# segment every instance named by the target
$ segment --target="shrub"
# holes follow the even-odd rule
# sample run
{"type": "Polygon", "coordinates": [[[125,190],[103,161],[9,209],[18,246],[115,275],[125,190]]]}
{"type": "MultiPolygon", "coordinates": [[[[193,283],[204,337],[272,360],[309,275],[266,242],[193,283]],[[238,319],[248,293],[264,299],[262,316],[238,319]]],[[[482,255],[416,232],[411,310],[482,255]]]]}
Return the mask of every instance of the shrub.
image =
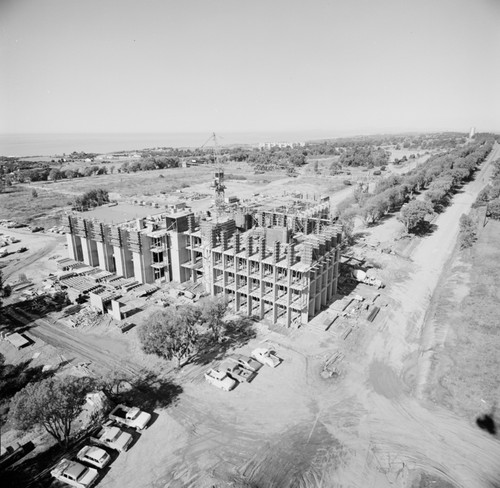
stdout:
{"type": "Polygon", "coordinates": [[[496,220],[500,220],[500,198],[496,198],[498,199],[493,200],[488,203],[487,212],[487,216],[488,216],[496,220]]]}
{"type": "Polygon", "coordinates": [[[460,228],[459,239],[461,249],[465,249],[472,246],[476,239],[476,227],[474,222],[467,214],[463,214],[460,218],[459,224],[460,228]]]}

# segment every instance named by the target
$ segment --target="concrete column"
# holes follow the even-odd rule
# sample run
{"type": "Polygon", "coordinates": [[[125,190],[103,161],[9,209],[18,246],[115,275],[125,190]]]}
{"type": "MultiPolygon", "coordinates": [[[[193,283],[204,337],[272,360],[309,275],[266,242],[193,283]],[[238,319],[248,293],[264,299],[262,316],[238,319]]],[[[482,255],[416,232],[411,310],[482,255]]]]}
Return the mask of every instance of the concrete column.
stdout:
{"type": "Polygon", "coordinates": [[[141,283],[144,283],[144,276],[142,262],[140,253],[134,252],[132,252],[132,257],[134,273],[134,276],[137,281],[141,283]]]}
{"type": "Polygon", "coordinates": [[[122,250],[119,246],[113,246],[113,254],[115,261],[115,265],[116,269],[115,271],[118,276],[123,276],[125,275],[123,259],[122,250]]]}
{"type": "Polygon", "coordinates": [[[252,297],[250,296],[251,290],[251,280],[250,275],[249,260],[245,258],[246,275],[247,279],[247,315],[250,316],[252,315],[252,297]]]}
{"type": "Polygon", "coordinates": [[[70,259],[77,260],[77,256],[75,247],[74,237],[72,234],[68,233],[66,236],[67,243],[68,249],[68,255],[70,259]]]}
{"type": "Polygon", "coordinates": [[[99,262],[101,268],[111,272],[115,272],[114,264],[112,259],[113,255],[113,251],[112,247],[105,243],[97,242],[97,250],[99,262]]]}
{"type": "Polygon", "coordinates": [[[84,238],[81,238],[81,245],[83,257],[83,262],[88,265],[91,265],[91,256],[89,247],[88,240],[84,238]]]}
{"type": "Polygon", "coordinates": [[[287,289],[286,312],[286,316],[285,314],[286,322],[286,326],[289,327],[291,326],[291,322],[292,318],[291,319],[292,312],[291,308],[292,294],[291,286],[292,282],[292,271],[290,267],[288,267],[287,270],[287,289]]]}
{"type": "Polygon", "coordinates": [[[97,267],[100,265],[96,241],[95,241],[91,239],[87,239],[89,253],[90,263],[91,266],[97,267]]]}
{"type": "Polygon", "coordinates": [[[272,282],[273,290],[273,322],[276,323],[277,319],[277,304],[276,302],[278,294],[277,277],[277,267],[275,261],[273,264],[273,284],[272,282]]]}

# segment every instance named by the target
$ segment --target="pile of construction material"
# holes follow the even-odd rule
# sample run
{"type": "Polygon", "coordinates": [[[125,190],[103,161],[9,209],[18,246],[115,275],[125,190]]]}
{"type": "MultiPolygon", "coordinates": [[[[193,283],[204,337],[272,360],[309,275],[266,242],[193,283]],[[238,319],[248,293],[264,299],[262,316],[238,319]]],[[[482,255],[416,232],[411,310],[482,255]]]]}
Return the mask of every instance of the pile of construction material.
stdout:
{"type": "Polygon", "coordinates": [[[382,288],[385,286],[382,281],[378,279],[373,275],[374,273],[373,268],[369,268],[366,272],[360,269],[355,269],[351,270],[351,276],[358,282],[367,284],[373,286],[377,288],[382,288]]]}
{"type": "Polygon", "coordinates": [[[88,307],[81,310],[76,314],[66,320],[66,324],[70,327],[75,328],[90,328],[95,326],[99,324],[101,320],[100,314],[88,307]]]}
{"type": "Polygon", "coordinates": [[[344,357],[343,353],[337,351],[333,355],[326,359],[322,370],[320,374],[322,378],[326,379],[331,378],[335,378],[341,375],[341,371],[339,365],[344,357]]]}

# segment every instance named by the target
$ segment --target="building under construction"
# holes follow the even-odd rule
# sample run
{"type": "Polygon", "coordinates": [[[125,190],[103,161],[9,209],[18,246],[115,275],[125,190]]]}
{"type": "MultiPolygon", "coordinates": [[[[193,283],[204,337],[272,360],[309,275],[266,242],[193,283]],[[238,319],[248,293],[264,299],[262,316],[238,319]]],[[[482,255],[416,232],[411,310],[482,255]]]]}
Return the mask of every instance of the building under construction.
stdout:
{"type": "Polygon", "coordinates": [[[195,216],[190,210],[173,208],[168,211],[137,205],[113,205],[100,207],[87,212],[76,213],[68,217],[67,241],[70,258],[141,283],[186,282],[202,283],[206,292],[215,296],[224,296],[236,311],[290,327],[304,325],[330,302],[336,293],[339,267],[341,232],[330,217],[328,198],[297,195],[283,195],[277,204],[276,199],[236,204],[216,213],[217,217],[195,216]]]}

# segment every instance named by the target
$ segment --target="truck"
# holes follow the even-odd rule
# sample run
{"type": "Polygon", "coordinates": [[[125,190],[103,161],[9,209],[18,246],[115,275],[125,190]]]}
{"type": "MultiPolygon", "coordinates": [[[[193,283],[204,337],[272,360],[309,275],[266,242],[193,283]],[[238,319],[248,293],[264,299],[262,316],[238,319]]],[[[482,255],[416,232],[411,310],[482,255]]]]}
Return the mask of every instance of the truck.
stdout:
{"type": "Polygon", "coordinates": [[[204,375],[206,381],[214,386],[215,386],[226,391],[230,391],[237,385],[237,381],[227,375],[227,373],[219,369],[214,368],[207,371],[204,375]]]}
{"type": "Polygon", "coordinates": [[[138,431],[143,430],[146,428],[151,419],[151,415],[149,413],[141,411],[138,407],[129,407],[122,404],[119,404],[112,410],[108,416],[108,418],[116,422],[116,423],[125,425],[135,429],[138,431]]]}
{"type": "Polygon", "coordinates": [[[225,360],[219,367],[220,370],[227,373],[231,377],[236,380],[240,382],[250,382],[255,378],[256,374],[255,372],[245,368],[241,365],[229,360],[225,360]]]}
{"type": "Polygon", "coordinates": [[[90,441],[96,444],[104,446],[120,452],[124,452],[127,451],[133,439],[130,433],[122,431],[119,427],[112,425],[112,422],[107,422],[100,427],[90,439],[90,441]]]}
{"type": "Polygon", "coordinates": [[[59,462],[51,471],[51,475],[58,480],[77,488],[89,488],[94,485],[98,477],[98,472],[96,469],[87,467],[80,463],[63,458],[59,462]]]}
{"type": "Polygon", "coordinates": [[[280,364],[281,360],[276,354],[275,351],[265,348],[258,348],[251,352],[251,357],[268,366],[274,368],[280,364]]]}

